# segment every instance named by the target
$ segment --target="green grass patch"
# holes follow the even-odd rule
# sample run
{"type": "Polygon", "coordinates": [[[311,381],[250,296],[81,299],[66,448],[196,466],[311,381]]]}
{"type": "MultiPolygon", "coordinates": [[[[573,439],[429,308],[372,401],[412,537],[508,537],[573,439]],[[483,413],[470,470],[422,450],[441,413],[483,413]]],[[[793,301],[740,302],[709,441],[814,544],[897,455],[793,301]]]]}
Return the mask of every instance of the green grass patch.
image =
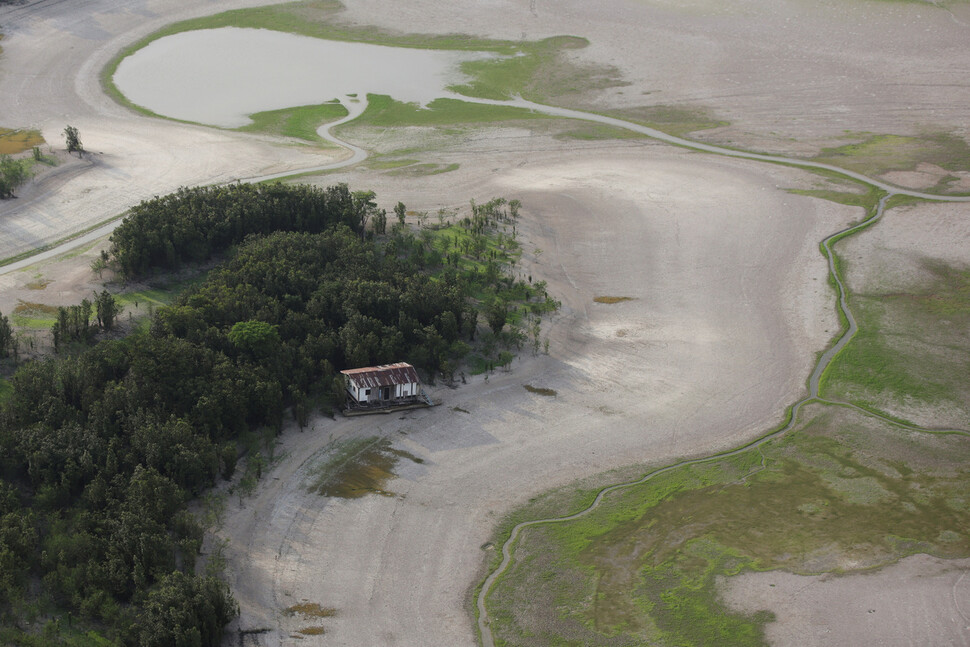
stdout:
{"type": "MultiPolygon", "coordinates": [[[[611,493],[594,512],[571,522],[547,524],[525,530],[517,544],[514,562],[489,595],[490,623],[498,644],[535,645],[764,645],[769,611],[743,615],[726,607],[719,594],[716,580],[748,570],[784,569],[798,574],[839,571],[852,560],[860,570],[888,564],[908,555],[923,552],[947,558],[970,555],[970,511],[968,507],[970,442],[965,436],[914,434],[841,407],[812,406],[805,409],[805,421],[795,431],[763,445],[764,465],[759,450],[671,470],[643,484],[611,493]]],[[[506,522],[494,542],[497,547],[509,533],[506,522]]],[[[595,489],[580,497],[570,491],[572,500],[590,501],[595,489]]]]}
{"type": "Polygon", "coordinates": [[[39,130],[27,129],[15,129],[0,127],[0,154],[15,154],[23,152],[45,143],[45,141],[39,130]]]}
{"type": "Polygon", "coordinates": [[[486,105],[468,102],[455,99],[436,99],[424,107],[414,103],[399,102],[386,95],[368,95],[368,105],[363,114],[352,122],[354,126],[390,127],[395,126],[441,126],[460,124],[472,124],[539,119],[549,118],[524,108],[486,105]]]}
{"type": "Polygon", "coordinates": [[[857,334],[834,359],[823,375],[820,389],[823,396],[847,400],[868,408],[882,410],[918,406],[942,407],[960,412],[964,421],[970,419],[970,342],[962,332],[970,328],[970,271],[925,262],[924,268],[933,279],[919,290],[852,295],[852,308],[860,326],[857,334]]]}
{"type": "Polygon", "coordinates": [[[618,79],[618,72],[614,67],[600,66],[582,66],[565,62],[563,55],[566,51],[585,48],[589,42],[584,38],[569,36],[557,36],[534,42],[521,42],[514,44],[519,55],[471,61],[462,64],[462,71],[471,77],[469,83],[450,88],[467,96],[499,100],[508,99],[518,95],[540,103],[562,103],[569,98],[592,91],[629,85],[618,79]]]}
{"type": "Polygon", "coordinates": [[[17,327],[31,329],[48,329],[55,323],[58,310],[57,306],[33,302],[18,300],[18,304],[14,308],[10,317],[12,323],[17,327]]]}
{"type": "Polygon", "coordinates": [[[318,105],[313,105],[262,112],[249,115],[254,123],[237,129],[246,132],[258,132],[275,135],[295,138],[319,145],[332,146],[317,134],[317,130],[321,125],[338,120],[348,115],[347,110],[339,103],[325,103],[318,105]]]}
{"type": "Polygon", "coordinates": [[[860,140],[842,146],[823,149],[814,160],[839,166],[871,176],[877,176],[890,171],[901,171],[914,170],[920,162],[934,164],[949,171],[970,171],[970,145],[961,137],[950,133],[936,132],[915,137],[886,134],[878,135],[867,133],[855,135],[860,140]]]}

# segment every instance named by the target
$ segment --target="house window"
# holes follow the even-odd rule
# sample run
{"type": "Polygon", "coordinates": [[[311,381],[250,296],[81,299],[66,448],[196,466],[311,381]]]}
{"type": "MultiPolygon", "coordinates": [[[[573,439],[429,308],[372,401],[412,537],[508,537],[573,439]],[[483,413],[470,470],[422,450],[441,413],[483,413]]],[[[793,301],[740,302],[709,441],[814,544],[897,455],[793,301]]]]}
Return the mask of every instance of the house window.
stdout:
{"type": "Polygon", "coordinates": [[[369,396],[371,391],[369,388],[364,390],[366,391],[364,392],[365,396],[369,396]]]}

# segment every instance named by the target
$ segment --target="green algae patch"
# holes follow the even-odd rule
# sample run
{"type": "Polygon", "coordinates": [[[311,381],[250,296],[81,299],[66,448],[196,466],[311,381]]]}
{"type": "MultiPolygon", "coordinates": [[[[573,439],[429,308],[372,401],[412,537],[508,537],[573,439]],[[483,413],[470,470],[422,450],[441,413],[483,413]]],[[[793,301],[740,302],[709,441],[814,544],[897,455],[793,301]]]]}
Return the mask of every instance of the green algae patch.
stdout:
{"type": "Polygon", "coordinates": [[[614,304],[634,300],[632,297],[620,296],[596,296],[593,300],[594,302],[604,304],[614,304]]]}
{"type": "Polygon", "coordinates": [[[417,463],[424,463],[423,459],[403,450],[393,448],[389,440],[371,437],[344,441],[339,444],[326,460],[314,468],[309,490],[323,496],[349,499],[361,498],[370,494],[385,496],[396,496],[386,489],[387,482],[396,476],[394,469],[402,459],[417,463]]]}
{"type": "Polygon", "coordinates": [[[39,130],[27,129],[15,129],[0,127],[0,154],[15,154],[23,152],[45,143],[45,141],[39,130]]]}
{"type": "Polygon", "coordinates": [[[553,397],[557,395],[557,391],[548,388],[538,387],[534,386],[530,384],[526,384],[522,386],[531,393],[547,397],[553,397]]]}
{"type": "Polygon", "coordinates": [[[306,618],[323,618],[336,616],[337,612],[335,608],[325,607],[317,603],[303,602],[284,609],[285,614],[291,616],[299,615],[306,618]]]}

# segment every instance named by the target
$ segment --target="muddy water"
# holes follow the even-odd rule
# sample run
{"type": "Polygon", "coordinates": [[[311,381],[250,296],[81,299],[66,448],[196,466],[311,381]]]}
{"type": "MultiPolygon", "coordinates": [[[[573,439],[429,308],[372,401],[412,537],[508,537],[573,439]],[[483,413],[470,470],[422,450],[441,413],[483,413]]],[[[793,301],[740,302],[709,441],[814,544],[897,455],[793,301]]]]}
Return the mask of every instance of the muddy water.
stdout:
{"type": "Polygon", "coordinates": [[[482,53],[411,49],[317,39],[264,29],[223,28],[185,32],[158,39],[122,61],[113,77],[117,87],[131,102],[168,117],[224,127],[238,127],[249,123],[248,115],[263,111],[323,103],[336,99],[345,100],[348,95],[387,94],[400,101],[424,104],[436,98],[457,96],[444,88],[464,81],[459,69],[460,62],[488,56],[482,53]]]}

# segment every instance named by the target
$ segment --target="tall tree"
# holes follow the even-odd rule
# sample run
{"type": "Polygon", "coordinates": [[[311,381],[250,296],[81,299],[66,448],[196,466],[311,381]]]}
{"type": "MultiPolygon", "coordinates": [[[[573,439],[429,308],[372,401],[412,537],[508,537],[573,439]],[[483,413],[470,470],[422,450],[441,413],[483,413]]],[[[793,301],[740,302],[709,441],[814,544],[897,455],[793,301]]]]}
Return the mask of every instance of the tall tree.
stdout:
{"type": "Polygon", "coordinates": [[[365,191],[356,191],[352,193],[352,201],[353,211],[356,219],[355,226],[363,239],[367,222],[371,215],[375,213],[377,209],[375,199],[376,195],[374,191],[367,190],[365,191]]]}
{"type": "Polygon", "coordinates": [[[75,127],[69,125],[63,130],[66,140],[66,146],[69,153],[78,152],[80,158],[83,153],[83,145],[81,142],[78,129],[75,127]]]}
{"type": "Polygon", "coordinates": [[[13,341],[13,332],[9,322],[8,317],[0,313],[0,358],[5,358],[9,356],[13,341]]]}
{"type": "Polygon", "coordinates": [[[111,330],[121,309],[113,295],[104,289],[101,293],[95,293],[95,297],[96,315],[99,327],[103,330],[111,330]]]}
{"type": "Polygon", "coordinates": [[[0,155],[0,198],[8,198],[14,196],[14,191],[25,182],[30,176],[30,166],[27,160],[14,159],[8,155],[0,155]]]}
{"type": "Polygon", "coordinates": [[[493,333],[497,334],[502,330],[508,319],[508,304],[500,298],[494,298],[488,306],[486,313],[486,320],[493,333]]]}

